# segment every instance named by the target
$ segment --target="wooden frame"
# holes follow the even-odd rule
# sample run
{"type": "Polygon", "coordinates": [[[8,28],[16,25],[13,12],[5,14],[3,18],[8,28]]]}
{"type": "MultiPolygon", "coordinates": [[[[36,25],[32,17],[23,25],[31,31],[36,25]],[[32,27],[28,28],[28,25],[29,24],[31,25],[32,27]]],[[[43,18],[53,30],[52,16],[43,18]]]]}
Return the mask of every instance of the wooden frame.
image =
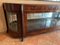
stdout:
{"type": "Polygon", "coordinates": [[[46,33],[44,32],[52,31],[50,30],[54,28],[52,27],[47,29],[43,29],[39,31],[34,32],[30,32],[30,34],[27,29],[27,13],[37,13],[50,12],[56,12],[56,10],[60,9],[59,7],[58,9],[59,5],[49,5],[45,4],[47,5],[41,4],[42,5],[37,5],[31,4],[33,5],[29,4],[26,4],[24,5],[23,6],[24,11],[23,9],[24,14],[23,12],[24,18],[23,16],[24,20],[24,24],[23,22],[24,26],[24,36],[29,36],[36,35],[42,33],[46,33]]]}
{"type": "Polygon", "coordinates": [[[6,19],[6,25],[7,25],[7,33],[9,33],[11,37],[12,36],[13,38],[21,38],[21,41],[23,41],[23,25],[22,24],[24,23],[22,21],[24,20],[22,19],[22,11],[21,11],[21,5],[20,4],[8,4],[8,3],[5,3],[3,4],[3,10],[4,10],[5,18],[6,19]],[[12,12],[17,14],[17,27],[18,27],[18,32],[11,31],[11,29],[9,28],[9,26],[8,26],[8,21],[7,21],[7,10],[8,12],[12,12]],[[10,8],[11,8],[11,5],[13,5],[13,7],[14,9],[11,9],[9,10],[9,9],[7,9],[7,5],[10,5],[10,8]],[[17,9],[19,9],[17,10],[17,9]],[[18,6],[17,5],[18,5],[18,6]],[[17,6],[17,7],[16,7],[17,6]]]}
{"type": "Polygon", "coordinates": [[[56,10],[60,9],[59,7],[58,9],[59,5],[46,5],[48,4],[44,5],[43,4],[39,5],[36,5],[32,4],[34,5],[28,4],[14,4],[8,3],[4,3],[3,6],[5,16],[6,20],[7,28],[7,33],[8,33],[13,36],[15,35],[15,37],[17,37],[21,38],[21,41],[23,41],[23,38],[27,36],[30,36],[42,33],[49,31],[52,31],[50,30],[54,28],[49,29],[51,28],[45,29],[44,29],[34,32],[28,32],[27,27],[27,13],[34,13],[47,12],[56,12],[56,10]],[[8,25],[7,16],[6,17],[7,13],[6,15],[7,12],[5,11],[17,13],[17,20],[18,32],[15,32],[11,31],[11,30],[8,25]],[[7,7],[5,6],[10,5],[10,9],[12,10],[7,9],[7,7]],[[11,9],[11,5],[13,5],[13,9],[11,9]],[[42,32],[42,30],[43,30],[43,31],[42,32]]]}

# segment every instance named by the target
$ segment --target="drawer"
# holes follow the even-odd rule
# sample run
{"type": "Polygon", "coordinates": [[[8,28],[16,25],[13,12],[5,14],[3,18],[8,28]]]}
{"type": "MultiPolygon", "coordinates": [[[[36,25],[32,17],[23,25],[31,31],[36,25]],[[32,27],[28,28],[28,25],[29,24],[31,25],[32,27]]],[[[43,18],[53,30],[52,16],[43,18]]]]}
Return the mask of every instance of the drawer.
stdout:
{"type": "Polygon", "coordinates": [[[23,5],[24,9],[24,12],[47,12],[54,11],[58,9],[58,6],[56,5],[23,5]]]}

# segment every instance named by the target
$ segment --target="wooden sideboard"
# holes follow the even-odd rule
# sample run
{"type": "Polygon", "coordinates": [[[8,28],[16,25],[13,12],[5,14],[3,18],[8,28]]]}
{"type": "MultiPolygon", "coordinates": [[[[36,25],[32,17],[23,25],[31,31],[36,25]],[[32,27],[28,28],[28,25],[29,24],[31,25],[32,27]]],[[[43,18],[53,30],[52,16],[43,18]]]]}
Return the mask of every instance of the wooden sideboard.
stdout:
{"type": "MultiPolygon", "coordinates": [[[[28,29],[29,24],[28,23],[27,16],[31,13],[44,13],[48,12],[46,13],[51,12],[55,12],[59,10],[60,10],[60,6],[59,5],[55,5],[41,4],[37,5],[39,4],[16,4],[8,3],[4,3],[3,6],[4,11],[6,20],[7,28],[7,33],[8,33],[12,36],[19,37],[20,38],[21,37],[23,41],[23,37],[30,36],[38,34],[49,31],[51,27],[46,29],[47,28],[38,29],[35,31],[33,31],[29,32],[28,29]],[[8,22],[7,13],[14,13],[16,14],[17,21],[14,22],[17,22],[17,26],[16,24],[17,28],[17,32],[13,31],[14,30],[10,28],[8,22]]],[[[8,14],[8,15],[9,15],[10,14],[8,14]]],[[[32,23],[33,23],[33,22],[32,21],[32,23]]],[[[31,23],[30,22],[30,24],[31,24],[31,23]]],[[[31,28],[32,28],[32,27],[31,26],[31,28]]]]}

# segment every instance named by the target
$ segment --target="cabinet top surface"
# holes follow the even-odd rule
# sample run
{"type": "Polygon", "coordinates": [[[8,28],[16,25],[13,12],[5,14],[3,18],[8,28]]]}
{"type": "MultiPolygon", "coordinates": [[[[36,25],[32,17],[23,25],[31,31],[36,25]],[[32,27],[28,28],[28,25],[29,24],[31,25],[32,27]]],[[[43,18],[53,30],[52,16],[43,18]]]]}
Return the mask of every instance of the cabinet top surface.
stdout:
{"type": "Polygon", "coordinates": [[[53,5],[51,4],[56,5],[60,5],[60,2],[52,2],[40,1],[35,1],[29,0],[31,1],[27,0],[26,1],[24,0],[1,0],[0,2],[3,3],[11,3],[22,4],[49,4],[53,5]]]}

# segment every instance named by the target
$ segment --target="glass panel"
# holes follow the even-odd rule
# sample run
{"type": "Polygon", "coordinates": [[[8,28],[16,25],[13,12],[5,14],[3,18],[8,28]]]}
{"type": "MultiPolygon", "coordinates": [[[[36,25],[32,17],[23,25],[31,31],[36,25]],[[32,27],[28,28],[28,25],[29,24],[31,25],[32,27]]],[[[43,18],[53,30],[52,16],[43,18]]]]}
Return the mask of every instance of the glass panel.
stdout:
{"type": "Polygon", "coordinates": [[[17,32],[17,15],[15,13],[7,12],[7,17],[9,29],[11,29],[13,31],[17,32]]]}
{"type": "Polygon", "coordinates": [[[58,21],[60,24],[60,21],[58,20],[60,16],[59,12],[48,12],[46,13],[28,13],[27,15],[27,19],[28,23],[27,26],[29,28],[27,28],[29,32],[32,31],[36,31],[41,29],[50,28],[48,27],[58,26],[58,21]]]}

